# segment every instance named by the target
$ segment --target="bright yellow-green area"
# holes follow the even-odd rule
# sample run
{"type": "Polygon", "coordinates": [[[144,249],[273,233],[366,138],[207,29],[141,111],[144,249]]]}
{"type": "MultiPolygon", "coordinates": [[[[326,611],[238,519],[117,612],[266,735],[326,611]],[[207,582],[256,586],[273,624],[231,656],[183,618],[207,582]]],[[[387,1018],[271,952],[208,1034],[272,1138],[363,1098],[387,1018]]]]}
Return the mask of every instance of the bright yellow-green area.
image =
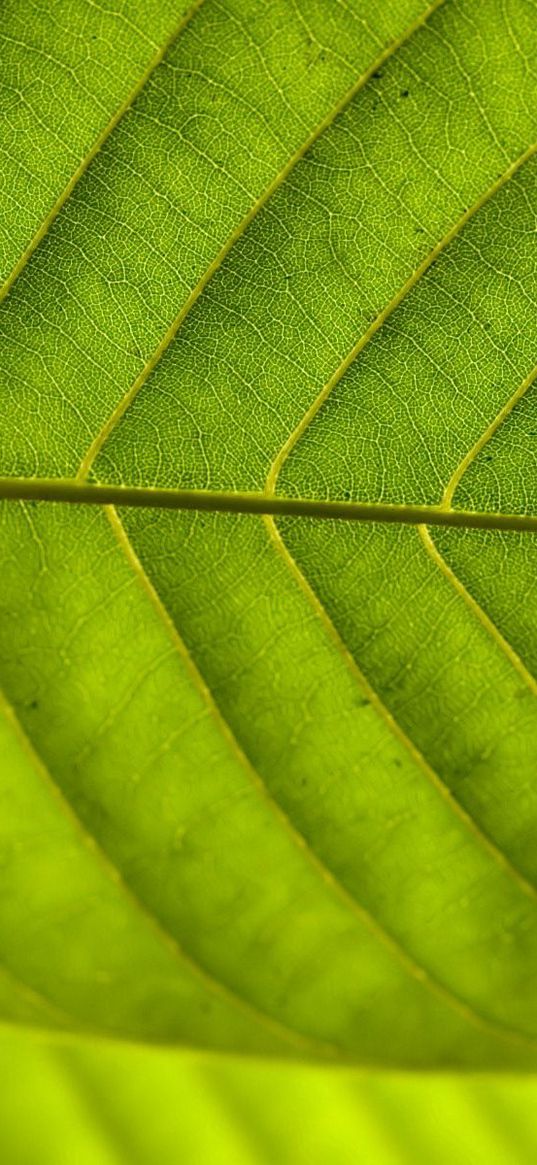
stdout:
{"type": "Polygon", "coordinates": [[[369,1076],[355,1070],[336,1070],[224,1058],[218,1061],[197,1055],[110,1046],[56,1043],[48,1045],[25,1036],[3,1035],[0,1044],[0,1118],[2,1123],[3,1159],[17,1165],[142,1165],[191,1165],[328,1165],[414,1165],[421,1161],[438,1165],[533,1165],[535,1158],[534,1110],[537,1097],[534,1079],[514,1076],[458,1078],[450,1075],[385,1073],[369,1076]]]}
{"type": "MultiPolygon", "coordinates": [[[[534,1079],[537,1062],[537,543],[534,535],[198,513],[5,501],[0,512],[0,1018],[3,1022],[0,1155],[9,1165],[130,1162],[444,1164],[535,1160],[534,1079]],[[496,1077],[456,1076],[459,1069],[503,1073],[496,1077]]],[[[536,514],[537,236],[537,5],[531,0],[291,0],[198,0],[193,4],[58,0],[46,5],[10,0],[2,9],[0,304],[0,476],[235,491],[536,514]]]]}

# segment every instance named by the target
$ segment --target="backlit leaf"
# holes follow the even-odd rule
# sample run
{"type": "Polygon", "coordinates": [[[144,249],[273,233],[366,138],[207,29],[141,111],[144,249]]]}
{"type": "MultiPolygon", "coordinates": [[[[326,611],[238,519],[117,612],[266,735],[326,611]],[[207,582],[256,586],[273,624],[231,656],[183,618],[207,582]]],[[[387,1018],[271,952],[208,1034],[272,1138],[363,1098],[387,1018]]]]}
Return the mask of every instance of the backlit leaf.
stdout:
{"type": "MultiPolygon", "coordinates": [[[[188,1072],[179,1049],[387,1069],[533,1070],[537,1065],[537,578],[535,438],[537,434],[537,9],[532,0],[391,0],[381,5],[355,0],[198,0],[192,7],[170,0],[129,0],[116,10],[89,0],[55,0],[45,6],[6,0],[2,20],[1,410],[0,742],[0,1015],[7,1024],[56,1033],[92,1096],[95,1037],[138,1042],[159,1072],[188,1072]],[[320,520],[325,501],[372,504],[363,521],[320,520]],[[261,495],[261,515],[248,514],[244,493],[261,495]],[[184,491],[204,491],[198,509],[185,509],[184,491]],[[283,516],[274,514],[273,497],[291,499],[283,516]],[[114,487],[103,506],[97,486],[114,487]]],[[[411,1086],[357,1084],[356,1103],[372,1114],[411,1086]]],[[[216,1091],[236,1088],[229,1112],[247,1104],[238,1068],[223,1082],[225,1060],[211,1068],[216,1091]]],[[[288,1065],[280,1070],[300,1092],[303,1070],[330,1092],[329,1069],[288,1065]]],[[[228,1160],[275,1160],[270,1151],[244,1144],[228,1160]]],[[[367,1160],[418,1160],[376,1147],[367,1160]]],[[[27,1037],[12,1036],[19,1057],[27,1037]]]]}

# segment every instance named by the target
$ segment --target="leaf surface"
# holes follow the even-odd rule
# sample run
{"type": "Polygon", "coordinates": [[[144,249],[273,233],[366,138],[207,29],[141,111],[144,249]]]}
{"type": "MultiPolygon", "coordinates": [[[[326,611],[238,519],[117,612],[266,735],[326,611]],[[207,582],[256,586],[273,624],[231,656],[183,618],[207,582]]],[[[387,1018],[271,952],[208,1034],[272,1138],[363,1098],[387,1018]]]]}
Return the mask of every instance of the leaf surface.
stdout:
{"type": "MultiPolygon", "coordinates": [[[[152,1043],[389,1067],[533,1069],[537,1063],[536,656],[534,534],[202,513],[5,500],[2,513],[0,676],[4,693],[0,1007],[7,1022],[152,1043]]],[[[61,37],[49,9],[22,20],[20,4],[5,7],[6,180],[2,320],[2,477],[56,479],[144,488],[193,489],[536,515],[532,465],[537,285],[537,20],[531,0],[363,3],[203,0],[191,9],[161,3],[112,13],[83,1],[57,6],[61,37]]]]}

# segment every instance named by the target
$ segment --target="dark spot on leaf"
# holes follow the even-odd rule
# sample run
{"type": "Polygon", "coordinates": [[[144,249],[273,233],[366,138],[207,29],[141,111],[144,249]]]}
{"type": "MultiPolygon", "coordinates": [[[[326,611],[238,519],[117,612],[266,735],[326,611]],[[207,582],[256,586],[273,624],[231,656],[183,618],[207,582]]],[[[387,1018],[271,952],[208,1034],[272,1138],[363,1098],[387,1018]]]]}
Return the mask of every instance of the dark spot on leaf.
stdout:
{"type": "Polygon", "coordinates": [[[382,72],[378,71],[377,71],[372,74],[372,78],[374,79],[378,79],[382,78],[383,74],[382,72]]]}
{"type": "Polygon", "coordinates": [[[493,460],[493,455],[491,454],[485,456],[485,460],[489,462],[493,460]]]}
{"type": "Polygon", "coordinates": [[[39,701],[36,699],[34,699],[29,703],[28,707],[32,710],[36,710],[39,706],[39,701]]]}
{"type": "Polygon", "coordinates": [[[409,96],[409,90],[402,90],[400,93],[401,98],[405,98],[409,96]]]}

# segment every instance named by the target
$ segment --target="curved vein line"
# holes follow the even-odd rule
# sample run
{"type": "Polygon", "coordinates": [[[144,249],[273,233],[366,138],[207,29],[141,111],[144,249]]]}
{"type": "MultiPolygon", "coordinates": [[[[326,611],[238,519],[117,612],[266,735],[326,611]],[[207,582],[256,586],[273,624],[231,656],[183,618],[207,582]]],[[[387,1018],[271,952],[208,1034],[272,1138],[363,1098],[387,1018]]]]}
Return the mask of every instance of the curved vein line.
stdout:
{"type": "MultiPolygon", "coordinates": [[[[406,951],[395,937],[362,905],[318,855],[271,792],[243,749],[220,709],[160,596],[146,572],[132,545],[115,508],[107,506],[107,513],[117,540],[148,598],[167,631],[196,688],[200,693],[223,736],[261,798],[270,810],[294,846],[298,848],[304,858],[314,869],[330,892],[344,905],[388,952],[410,977],[471,1025],[499,1039],[537,1048],[537,1040],[527,1034],[497,1023],[484,1016],[433,976],[406,951]]],[[[300,577],[303,586],[309,588],[273,524],[276,538],[295,568],[294,575],[300,577]]],[[[339,638],[325,611],[333,636],[339,638]]],[[[452,796],[445,788],[442,793],[447,800],[452,796]]],[[[468,817],[459,806],[458,811],[462,818],[468,817]]],[[[376,694],[372,693],[372,701],[378,701],[376,694]]]]}
{"type": "MultiPolygon", "coordinates": [[[[526,667],[518,654],[504,637],[497,626],[471,594],[441,553],[438,549],[426,525],[420,525],[418,529],[419,535],[427,553],[490,636],[506,656],[513,667],[533,694],[537,696],[537,680],[526,667]]],[[[537,898],[537,887],[533,887],[533,892],[537,898]]]]}
{"type": "MultiPolygon", "coordinates": [[[[278,530],[274,518],[266,517],[265,521],[271,540],[343,658],[350,672],[358,682],[372,704],[396,737],[409,752],[413,759],[442,798],[503,872],[513,879],[524,894],[533,900],[537,895],[537,890],[512,864],[506,856],[483,831],[478,824],[457,800],[449,788],[430,766],[421,753],[406,735],[362,672],[353,656],[337,630],[323,604],[300,570],[278,530]]],[[[504,1033],[508,1040],[529,1040],[533,1043],[532,1038],[488,1019],[424,969],[403,951],[405,958],[405,967],[448,1006],[459,1013],[470,1023],[482,1029],[504,1033]]],[[[380,925],[373,919],[376,927],[380,925]]]]}
{"type": "MultiPolygon", "coordinates": [[[[405,734],[368,682],[341,638],[322,603],[303,575],[278,531],[274,517],[266,516],[265,521],[271,538],[323,623],[337,644],[351,670],[366,691],[370,700],[446,802],[503,871],[511,877],[526,896],[537,900],[537,887],[527,879],[487,835],[455,797],[449,788],[405,734]]],[[[272,463],[265,481],[265,489],[268,494],[274,494],[279,474],[285,462],[301,437],[352,363],[439,256],[459,234],[470,220],[517,172],[537,151],[537,142],[533,142],[468,209],[433,249],[377,317],[343,360],[294,429],[272,463]]],[[[441,556],[427,531],[426,525],[419,524],[418,529],[425,548],[506,654],[517,671],[537,695],[536,681],[490,619],[466,590],[441,556]]],[[[442,507],[448,515],[453,493],[466,469],[537,377],[536,365],[463,460],[450,481],[442,499],[442,507]]]]}
{"type": "Polygon", "coordinates": [[[140,373],[113,411],[88,449],[81,463],[76,477],[78,481],[85,481],[95,459],[113,431],[142,388],[169,347],[186,318],[232,249],[253,221],[314,144],[334,122],[378,70],[383,65],[424,25],[447,0],[435,0],[403,33],[386,47],[373,63],[352,85],[294,153],[232,232],[223,246],[194,287],[140,373]]]}
{"type": "MultiPolygon", "coordinates": [[[[525,665],[521,658],[480,604],[476,600],[436,546],[427,525],[419,525],[418,530],[423,545],[428,555],[500,649],[533,695],[537,695],[537,680],[525,665]]],[[[537,364],[507,401],[458,465],[447,484],[442,499],[441,505],[447,508],[451,506],[454,494],[468,468],[505,421],[516,405],[524,396],[537,378],[537,364]]]]}
{"type": "MultiPolygon", "coordinates": [[[[56,1023],[71,1024],[76,1018],[59,1007],[47,996],[28,983],[3,960],[1,967],[3,973],[18,994],[22,997],[24,1001],[40,1008],[44,1007],[56,1023]]],[[[0,688],[0,711],[14,732],[22,746],[27,755],[31,748],[11,705],[6,698],[4,691],[0,688]]],[[[31,758],[34,764],[33,750],[31,758]]]]}
{"type": "Polygon", "coordinates": [[[522,382],[460,462],[451,477],[444,491],[441,503],[442,507],[450,507],[452,503],[454,494],[464,474],[475,459],[485,446],[489,442],[520,400],[527,392],[537,378],[537,364],[522,382]]]}
{"type": "MultiPolygon", "coordinates": [[[[9,983],[11,989],[26,1003],[39,1008],[41,1012],[44,1008],[50,1017],[51,1021],[61,1025],[58,1029],[56,1025],[53,1029],[60,1032],[66,1030],[65,1024],[72,1024],[74,1017],[56,1006],[50,998],[28,983],[6,963],[2,956],[1,973],[9,983]]],[[[25,1023],[25,1021],[1,1017],[0,1022],[17,1023],[25,1023]]]]}
{"type": "MultiPolygon", "coordinates": [[[[183,949],[174,936],[157,916],[147,907],[109,855],[75,810],[74,806],[34,748],[14,710],[0,688],[0,705],[15,733],[23,750],[52,797],[59,810],[74,830],[83,847],[100,866],[108,881],[120,889],[123,896],[134,910],[136,916],[141,918],[156,937],[160,945],[165,947],[179,965],[186,968],[211,993],[240,1011],[287,1042],[303,1050],[312,1048],[318,1052],[333,1053],[333,1049],[302,1035],[264,1013],[213,976],[183,949]]],[[[77,1016],[63,1016],[68,1019],[84,1026],[77,1016]]]]}
{"type": "Polygon", "coordinates": [[[378,332],[437,259],[460,233],[466,225],[485,204],[499,192],[518,171],[537,151],[537,142],[533,142],[465,212],[428,254],[389,302],[379,313],[365,332],[346,355],[300,420],[272,462],[265,483],[265,488],[268,493],[274,493],[278,477],[285,462],[298,442],[334,389],[366,346],[378,332]]]}
{"type": "Polygon", "coordinates": [[[118,109],[98,136],[57,199],[50,211],[0,289],[0,303],[6,298],[14,284],[45,237],[81,179],[110,136],[143,90],[150,78],[178,37],[205,1],[195,0],[181,19],[179,24],[163,45],[152,58],[136,84],[118,109]]]}
{"type": "Polygon", "coordinates": [[[332,640],[350,672],[361,687],[371,704],[388,726],[395,737],[404,747],[438,793],[479,845],[527,897],[537,901],[537,887],[522,874],[506,855],[483,830],[479,824],[458,800],[450,788],[428,762],[422,753],[404,731],[360,668],[354,656],[339,633],[317,593],[304,576],[288,548],[273,519],[268,516],[265,521],[271,540],[332,640]]]}
{"type": "MultiPolygon", "coordinates": [[[[63,1025],[81,1022],[76,1017],[66,1012],[55,1003],[46,995],[27,982],[2,959],[1,972],[6,977],[17,994],[27,1003],[40,1008],[44,1007],[52,1019],[63,1026],[59,1030],[65,1030],[63,1025]]],[[[10,703],[8,701],[3,690],[0,687],[0,712],[8,722],[27,755],[30,754],[33,767],[35,767],[35,760],[33,752],[10,703]]],[[[13,1022],[5,1019],[0,1022],[13,1022]]]]}

